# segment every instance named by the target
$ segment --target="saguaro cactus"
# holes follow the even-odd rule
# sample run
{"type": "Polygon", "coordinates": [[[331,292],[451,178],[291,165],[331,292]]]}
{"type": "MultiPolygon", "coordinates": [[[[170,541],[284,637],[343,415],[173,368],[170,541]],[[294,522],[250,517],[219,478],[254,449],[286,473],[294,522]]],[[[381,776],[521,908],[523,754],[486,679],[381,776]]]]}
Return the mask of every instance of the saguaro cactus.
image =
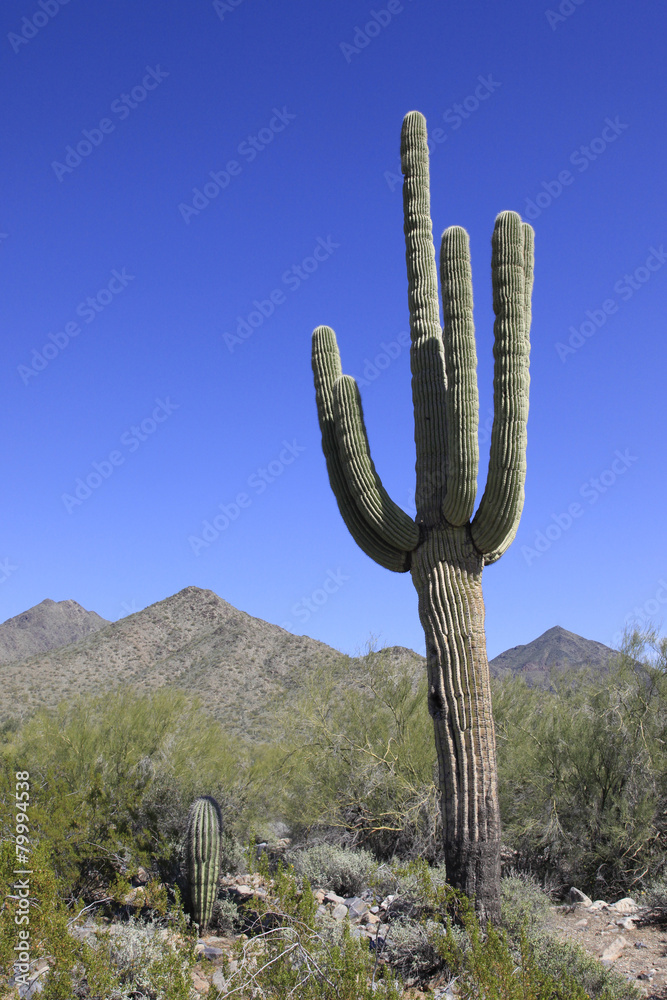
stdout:
{"type": "Polygon", "coordinates": [[[445,857],[449,882],[475,899],[478,914],[495,921],[500,916],[500,834],[494,725],[492,716],[481,579],[483,566],[499,559],[514,538],[523,506],[528,405],[530,306],[533,270],[533,230],[513,211],[498,215],[492,238],[492,276],[495,319],[494,417],[487,484],[477,512],[473,516],[478,472],[478,400],[468,233],[453,226],[442,235],[440,265],[444,326],[440,325],[437,276],[430,215],[427,131],[424,116],[413,111],[404,118],[401,142],[405,234],[411,337],[411,363],[416,445],[416,517],[414,521],[386,494],[371,458],[356,380],[343,374],[334,331],[323,325],[314,330],[312,359],[320,426],[330,482],[343,517],[354,539],[371,558],[390,570],[411,573],[419,598],[419,613],[426,637],[429,711],[433,719],[439,767],[445,857]]]}
{"type": "Polygon", "coordinates": [[[209,796],[204,796],[195,800],[190,809],[186,837],[186,858],[191,912],[201,931],[209,923],[216,895],[220,868],[221,838],[222,821],[220,808],[215,799],[209,796]]]}

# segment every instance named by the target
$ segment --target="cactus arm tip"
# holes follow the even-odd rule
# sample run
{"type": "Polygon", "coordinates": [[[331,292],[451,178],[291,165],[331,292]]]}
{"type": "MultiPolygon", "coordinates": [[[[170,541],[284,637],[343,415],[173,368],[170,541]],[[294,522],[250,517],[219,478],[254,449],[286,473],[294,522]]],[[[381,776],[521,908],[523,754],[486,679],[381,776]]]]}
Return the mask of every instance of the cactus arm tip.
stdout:
{"type": "Polygon", "coordinates": [[[442,235],[440,254],[440,269],[443,310],[443,338],[447,387],[445,400],[447,440],[446,461],[446,490],[442,509],[443,515],[449,523],[458,526],[466,524],[472,516],[477,488],[478,456],[478,410],[477,363],[473,314],[472,280],[468,233],[456,225],[445,230],[442,235]]]}
{"type": "MultiPolygon", "coordinates": [[[[364,427],[362,439],[353,431],[347,421],[348,416],[363,428],[363,417],[347,405],[341,406],[343,399],[347,400],[347,383],[343,380],[337,415],[335,402],[336,388],[342,377],[340,358],[334,331],[330,327],[320,326],[313,332],[312,357],[318,415],[322,436],[322,445],[330,481],[341,514],[353,538],[366,554],[384,567],[395,572],[408,572],[411,563],[410,547],[396,545],[391,539],[401,537],[394,532],[387,533],[384,518],[376,516],[383,511],[391,511],[393,527],[400,523],[400,514],[417,531],[416,527],[404,513],[389,499],[372,465],[364,427]],[[362,475],[365,487],[361,491],[356,475],[362,475]],[[347,462],[341,449],[347,447],[347,462]],[[373,511],[378,502],[381,509],[373,511]]],[[[407,527],[403,520],[403,537],[410,538],[407,527]]]]}
{"type": "Polygon", "coordinates": [[[492,266],[493,302],[496,318],[494,326],[494,417],[487,483],[483,497],[471,526],[472,539],[477,548],[484,554],[486,563],[496,561],[510,545],[516,533],[523,506],[526,469],[526,430],[528,413],[530,297],[532,285],[533,261],[532,229],[521,221],[518,213],[506,211],[497,216],[492,241],[492,266]]]}

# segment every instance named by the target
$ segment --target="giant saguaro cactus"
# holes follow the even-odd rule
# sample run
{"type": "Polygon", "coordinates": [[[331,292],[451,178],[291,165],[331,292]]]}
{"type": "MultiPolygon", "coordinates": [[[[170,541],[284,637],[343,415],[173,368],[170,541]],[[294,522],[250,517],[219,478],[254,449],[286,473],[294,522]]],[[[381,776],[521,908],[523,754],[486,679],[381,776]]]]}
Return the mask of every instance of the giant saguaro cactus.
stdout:
{"type": "Polygon", "coordinates": [[[496,921],[500,913],[500,835],[494,726],[492,716],[481,579],[483,566],[500,558],[516,534],[524,499],[530,314],[533,265],[533,230],[512,211],[497,216],[492,239],[492,276],[495,319],[494,417],[487,485],[474,517],[478,464],[478,401],[468,234],[458,226],[446,229],[441,239],[440,270],[444,326],[440,324],[437,275],[430,214],[427,131],[424,116],[413,111],[404,118],[401,142],[405,233],[411,337],[411,361],[416,451],[416,517],[414,521],[386,494],[371,458],[356,380],[343,374],[334,331],[323,325],[313,333],[313,366],[319,419],[330,482],[344,520],[361,549],[383,566],[398,573],[410,570],[419,598],[419,613],[426,637],[429,710],[434,722],[442,806],[445,857],[449,882],[475,899],[479,915],[496,921]]]}
{"type": "Polygon", "coordinates": [[[192,805],[189,813],[185,844],[189,897],[191,914],[202,932],[211,919],[213,905],[216,900],[220,867],[222,821],[220,808],[216,800],[210,796],[203,796],[196,799],[192,805]]]}

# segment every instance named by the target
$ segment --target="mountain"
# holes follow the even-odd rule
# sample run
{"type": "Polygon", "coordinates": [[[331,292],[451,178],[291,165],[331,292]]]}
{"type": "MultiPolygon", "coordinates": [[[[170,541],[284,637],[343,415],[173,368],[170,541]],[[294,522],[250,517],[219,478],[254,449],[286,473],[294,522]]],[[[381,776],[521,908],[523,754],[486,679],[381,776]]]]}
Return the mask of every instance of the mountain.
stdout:
{"type": "Polygon", "coordinates": [[[73,600],[55,601],[46,598],[41,603],[18,615],[0,624],[0,664],[10,663],[69,644],[106,626],[110,623],[94,612],[86,610],[73,600]]]}
{"type": "Polygon", "coordinates": [[[306,636],[299,637],[238,610],[210,591],[190,587],[139,612],[104,626],[72,643],[0,667],[0,722],[16,714],[17,704],[22,718],[41,705],[52,706],[76,693],[104,693],[123,683],[144,691],[170,684],[200,696],[208,710],[233,731],[247,731],[257,728],[276,698],[297,686],[304,672],[316,663],[341,661],[342,653],[306,636]]]}
{"type": "MultiPolygon", "coordinates": [[[[240,611],[209,590],[188,587],[178,593],[112,624],[72,601],[46,601],[0,626],[5,664],[0,665],[0,723],[18,715],[23,719],[41,705],[52,706],[79,693],[102,694],[123,683],[145,692],[169,684],[199,696],[207,709],[231,731],[259,738],[277,703],[303,689],[308,676],[321,664],[333,678],[344,664],[363,664],[308,636],[295,636],[281,628],[240,611]]],[[[490,661],[491,674],[501,678],[518,674],[534,685],[547,686],[553,673],[583,666],[605,669],[614,653],[610,648],[555,626],[530,643],[506,651],[490,661]]],[[[393,646],[384,652],[392,664],[407,666],[415,688],[424,675],[425,659],[412,650],[393,646]]]]}
{"type": "Polygon", "coordinates": [[[551,677],[562,672],[587,667],[596,672],[608,669],[610,663],[618,654],[612,649],[599,642],[586,639],[559,626],[555,626],[528,644],[516,646],[496,656],[489,664],[492,675],[502,679],[511,675],[520,675],[532,686],[548,686],[551,677]]]}

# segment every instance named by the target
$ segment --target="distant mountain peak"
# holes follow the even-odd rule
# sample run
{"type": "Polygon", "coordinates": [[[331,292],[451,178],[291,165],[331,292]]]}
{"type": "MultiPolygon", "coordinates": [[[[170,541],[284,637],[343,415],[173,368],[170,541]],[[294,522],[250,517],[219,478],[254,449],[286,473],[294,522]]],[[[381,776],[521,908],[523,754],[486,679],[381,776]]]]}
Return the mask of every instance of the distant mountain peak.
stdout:
{"type": "Polygon", "coordinates": [[[110,623],[94,612],[86,610],[74,600],[65,600],[57,602],[46,597],[43,601],[24,612],[0,624],[0,664],[14,662],[36,654],[43,653],[67,645],[104,627],[110,623]]]}
{"type": "Polygon", "coordinates": [[[554,626],[529,643],[511,648],[495,657],[489,664],[491,673],[501,678],[510,674],[523,676],[529,683],[536,685],[546,685],[551,673],[590,667],[596,670],[605,670],[617,654],[614,650],[596,641],[586,639],[560,626],[554,626]]]}

